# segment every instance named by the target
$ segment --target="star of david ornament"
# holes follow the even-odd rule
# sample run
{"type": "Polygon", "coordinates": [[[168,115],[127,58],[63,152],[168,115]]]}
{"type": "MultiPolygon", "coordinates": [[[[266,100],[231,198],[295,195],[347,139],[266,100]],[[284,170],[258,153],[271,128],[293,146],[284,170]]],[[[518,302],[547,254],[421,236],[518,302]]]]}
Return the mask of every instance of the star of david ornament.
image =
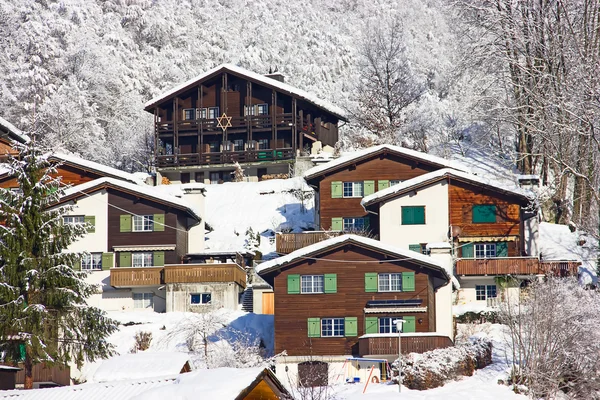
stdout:
{"type": "Polygon", "coordinates": [[[223,112],[222,116],[217,118],[218,123],[217,126],[221,128],[224,132],[228,127],[232,127],[231,121],[233,117],[229,117],[224,113],[223,112]]]}

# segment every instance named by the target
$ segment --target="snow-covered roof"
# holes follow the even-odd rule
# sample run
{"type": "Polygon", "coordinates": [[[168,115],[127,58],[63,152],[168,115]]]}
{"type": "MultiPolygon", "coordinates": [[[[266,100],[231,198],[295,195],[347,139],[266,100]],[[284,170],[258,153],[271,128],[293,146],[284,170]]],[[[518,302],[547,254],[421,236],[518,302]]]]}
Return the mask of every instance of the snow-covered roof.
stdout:
{"type": "Polygon", "coordinates": [[[493,190],[508,194],[517,196],[528,201],[535,197],[532,192],[515,187],[511,188],[507,187],[501,183],[495,182],[485,177],[481,177],[473,174],[449,168],[444,168],[413,178],[379,191],[362,199],[361,204],[364,208],[374,204],[411,190],[417,187],[446,178],[451,178],[463,181],[480,186],[484,186],[493,190]]]}
{"type": "Polygon", "coordinates": [[[467,167],[455,161],[451,161],[440,157],[394,145],[384,144],[353,152],[347,153],[329,162],[314,167],[305,172],[303,176],[307,180],[311,179],[326,172],[347,166],[356,162],[364,158],[368,158],[382,152],[394,153],[409,158],[417,160],[420,162],[437,166],[441,168],[452,168],[457,170],[468,171],[467,167]]]}
{"type": "Polygon", "coordinates": [[[137,185],[117,179],[104,177],[65,189],[62,199],[67,200],[73,196],[77,197],[86,195],[86,191],[102,186],[108,186],[117,190],[121,190],[134,193],[140,196],[169,204],[186,211],[194,218],[200,221],[201,217],[191,205],[183,199],[171,195],[159,190],[155,187],[144,185],[137,185]]]}
{"type": "Polygon", "coordinates": [[[48,158],[59,161],[65,164],[73,165],[80,168],[97,172],[106,175],[110,177],[122,179],[134,183],[144,183],[145,177],[142,180],[142,176],[139,173],[133,174],[111,167],[92,161],[83,159],[79,157],[62,153],[54,153],[48,158]]]}
{"type": "Polygon", "coordinates": [[[234,74],[240,75],[254,81],[277,89],[288,94],[302,99],[333,114],[343,120],[347,120],[345,111],[339,107],[321,99],[310,93],[287,84],[248,70],[232,64],[222,64],[195,77],[150,100],[146,103],[144,108],[148,109],[167,99],[177,93],[188,88],[218,72],[230,72],[234,74]]]}
{"type": "Polygon", "coordinates": [[[169,352],[142,352],[134,354],[127,354],[116,356],[104,361],[96,371],[93,377],[93,382],[104,382],[120,380],[142,379],[172,375],[176,375],[180,373],[185,364],[189,362],[189,357],[187,353],[169,352]]]}
{"type": "Polygon", "coordinates": [[[426,265],[435,269],[442,271],[447,278],[450,279],[451,274],[443,264],[429,256],[414,251],[402,249],[382,242],[374,239],[356,235],[340,235],[297,250],[285,256],[264,262],[256,266],[256,272],[260,274],[264,274],[272,270],[294,261],[298,259],[308,257],[312,254],[350,242],[378,249],[384,252],[393,254],[399,257],[409,259],[417,263],[426,265]]]}
{"type": "Polygon", "coordinates": [[[30,141],[30,138],[20,130],[12,124],[6,120],[0,117],[0,130],[6,132],[11,139],[17,141],[21,143],[26,143],[30,141]]]}

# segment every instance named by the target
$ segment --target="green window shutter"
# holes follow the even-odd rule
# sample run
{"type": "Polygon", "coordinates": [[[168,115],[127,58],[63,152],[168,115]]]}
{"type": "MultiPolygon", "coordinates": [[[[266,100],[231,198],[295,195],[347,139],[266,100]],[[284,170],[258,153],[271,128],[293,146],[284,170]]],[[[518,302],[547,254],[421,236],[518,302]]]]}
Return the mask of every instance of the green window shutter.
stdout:
{"type": "Polygon", "coordinates": [[[470,244],[466,244],[461,247],[461,252],[462,258],[474,258],[474,247],[473,243],[468,243],[470,244]]]}
{"type": "Polygon", "coordinates": [[[320,337],[321,329],[320,322],[320,318],[308,318],[308,337],[320,337]]]}
{"type": "Polygon", "coordinates": [[[132,265],[132,257],[130,252],[120,252],[119,255],[119,267],[131,267],[132,265]]]}
{"type": "Polygon", "coordinates": [[[343,185],[341,181],[333,181],[335,182],[331,182],[331,197],[334,198],[342,198],[343,196],[343,185]]]}
{"type": "Polygon", "coordinates": [[[157,251],[153,252],[153,265],[156,266],[164,266],[165,262],[165,256],[164,251],[157,251]]]}
{"type": "Polygon", "coordinates": [[[365,273],[365,292],[377,292],[378,290],[378,274],[376,273],[365,273]]]}
{"type": "Polygon", "coordinates": [[[370,334],[379,333],[378,321],[378,317],[365,317],[365,334],[370,334]]]}
{"type": "Polygon", "coordinates": [[[409,244],[409,250],[414,251],[420,253],[421,253],[421,245],[419,244],[409,244]]]}
{"type": "Polygon", "coordinates": [[[339,231],[343,230],[343,218],[339,217],[340,218],[332,218],[331,230],[338,231],[339,231]]]}
{"type": "Polygon", "coordinates": [[[324,292],[327,293],[337,293],[337,274],[324,274],[324,292]]]}
{"type": "Polygon", "coordinates": [[[354,336],[358,336],[357,317],[346,317],[345,320],[345,336],[347,337],[354,336]]]}
{"type": "Polygon", "coordinates": [[[388,188],[389,186],[389,180],[379,180],[378,183],[378,190],[382,190],[388,188]]]}
{"type": "Polygon", "coordinates": [[[373,194],[375,191],[375,181],[371,180],[367,180],[365,181],[364,182],[364,191],[363,195],[366,196],[373,194]]]}
{"type": "Polygon", "coordinates": [[[288,294],[300,294],[300,275],[294,274],[292,274],[287,276],[287,282],[288,294]]]}
{"type": "Polygon", "coordinates": [[[113,253],[103,253],[102,256],[102,270],[108,270],[113,267],[113,263],[114,257],[113,253]]]}
{"type": "Polygon", "coordinates": [[[165,214],[154,214],[153,219],[154,217],[153,230],[156,231],[164,231],[165,229],[165,225],[164,227],[165,221],[165,214]]]}
{"type": "Polygon", "coordinates": [[[95,216],[84,216],[84,222],[89,225],[87,231],[88,233],[92,233],[95,232],[95,216]]]}
{"type": "Polygon", "coordinates": [[[508,257],[508,243],[506,242],[500,242],[496,243],[496,257],[508,257]]]}
{"type": "Polygon", "coordinates": [[[496,223],[496,205],[472,205],[472,223],[496,223]]]}
{"type": "Polygon", "coordinates": [[[402,206],[402,225],[410,225],[425,224],[425,206],[402,206]]]}
{"type": "Polygon", "coordinates": [[[402,291],[407,292],[411,291],[415,291],[415,273],[413,272],[402,272],[402,291]]]}
{"type": "Polygon", "coordinates": [[[79,259],[78,257],[73,265],[73,268],[76,270],[81,271],[81,267],[82,261],[80,256],[79,259]]]}
{"type": "Polygon", "coordinates": [[[403,324],[403,332],[405,333],[409,333],[416,332],[416,317],[414,316],[405,316],[401,318],[405,321],[403,324]]]}
{"type": "Polygon", "coordinates": [[[132,230],[132,219],[131,215],[120,215],[120,232],[131,232],[132,230]]]}

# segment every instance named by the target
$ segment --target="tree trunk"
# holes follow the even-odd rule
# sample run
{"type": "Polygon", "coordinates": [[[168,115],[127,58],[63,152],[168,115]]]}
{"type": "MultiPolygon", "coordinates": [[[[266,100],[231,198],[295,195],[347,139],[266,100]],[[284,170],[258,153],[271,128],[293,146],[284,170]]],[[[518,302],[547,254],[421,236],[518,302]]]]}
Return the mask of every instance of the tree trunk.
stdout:
{"type": "Polygon", "coordinates": [[[26,346],[26,351],[24,363],[24,370],[25,374],[24,383],[24,389],[33,389],[33,375],[32,373],[33,369],[33,365],[32,361],[31,354],[30,355],[31,350],[29,346],[26,346]]]}

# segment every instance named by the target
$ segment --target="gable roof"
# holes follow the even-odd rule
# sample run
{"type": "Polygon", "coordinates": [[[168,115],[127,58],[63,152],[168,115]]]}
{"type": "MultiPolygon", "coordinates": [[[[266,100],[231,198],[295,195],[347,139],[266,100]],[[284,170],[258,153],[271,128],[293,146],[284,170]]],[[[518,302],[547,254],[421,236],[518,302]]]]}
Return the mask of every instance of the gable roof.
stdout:
{"type": "Polygon", "coordinates": [[[499,183],[483,177],[449,168],[445,168],[428,173],[405,181],[398,184],[379,191],[362,199],[361,204],[365,210],[370,206],[396,197],[411,191],[417,188],[446,179],[457,180],[477,186],[482,186],[490,190],[507,195],[517,197],[523,201],[529,202],[534,198],[533,193],[519,188],[508,188],[499,183]]]}
{"type": "Polygon", "coordinates": [[[9,122],[1,117],[0,118],[0,135],[3,133],[7,135],[11,139],[23,144],[28,143],[30,140],[29,136],[28,136],[9,122]]]}
{"type": "Polygon", "coordinates": [[[127,354],[113,357],[103,362],[93,375],[93,382],[102,382],[133,379],[140,379],[179,374],[189,360],[189,355],[185,353],[173,352],[139,352],[141,353],[127,354]]]}
{"type": "Polygon", "coordinates": [[[468,171],[468,168],[459,163],[436,156],[424,153],[398,146],[384,144],[345,154],[334,160],[312,168],[305,172],[303,176],[307,181],[324,174],[332,172],[336,170],[341,169],[356,163],[376,156],[385,153],[389,153],[414,160],[420,163],[431,165],[440,168],[451,168],[459,170],[468,171]]]}
{"type": "Polygon", "coordinates": [[[330,249],[341,247],[348,244],[352,244],[389,254],[402,259],[406,259],[412,262],[437,271],[441,272],[449,282],[451,276],[451,272],[447,271],[443,264],[430,257],[414,251],[402,249],[382,242],[377,240],[356,235],[341,235],[297,250],[287,255],[259,264],[256,268],[256,272],[260,275],[265,275],[297,260],[309,257],[321,253],[330,249]]]}
{"type": "Polygon", "coordinates": [[[89,195],[91,193],[108,188],[127,193],[161,203],[187,212],[190,216],[198,221],[202,221],[201,217],[188,202],[180,198],[170,195],[151,186],[145,185],[138,185],[112,178],[105,177],[67,188],[57,204],[61,204],[77,198],[89,195]]]}
{"type": "Polygon", "coordinates": [[[299,98],[327,111],[342,120],[347,121],[346,112],[339,107],[321,99],[312,94],[301,89],[296,88],[290,85],[231,64],[222,64],[195,77],[150,100],[145,104],[144,109],[148,111],[167,99],[172,96],[188,90],[192,88],[202,81],[224,72],[230,73],[247,79],[280,91],[291,96],[299,98]]]}

